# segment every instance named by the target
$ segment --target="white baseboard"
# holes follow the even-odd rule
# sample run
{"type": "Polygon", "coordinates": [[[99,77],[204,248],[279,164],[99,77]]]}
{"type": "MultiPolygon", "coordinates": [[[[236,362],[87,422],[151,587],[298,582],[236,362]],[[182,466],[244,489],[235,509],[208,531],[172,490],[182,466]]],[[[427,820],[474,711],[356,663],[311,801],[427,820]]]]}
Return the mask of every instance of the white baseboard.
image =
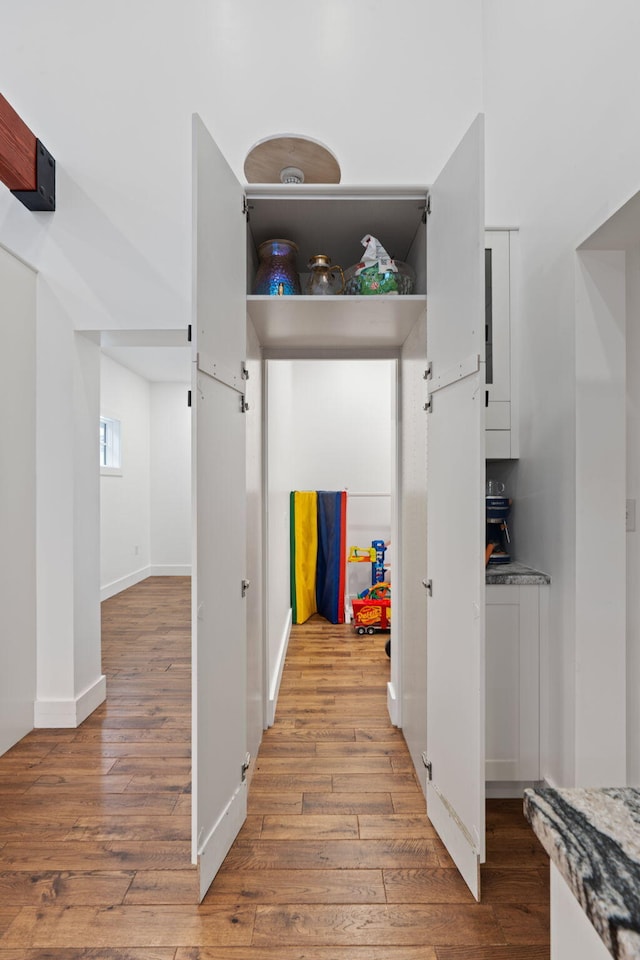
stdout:
{"type": "Polygon", "coordinates": [[[536,786],[538,782],[530,781],[505,781],[485,780],[485,796],[489,799],[522,799],[525,789],[536,786]]]}
{"type": "Polygon", "coordinates": [[[152,564],[149,569],[149,576],[191,576],[191,564],[152,564]]]}
{"type": "Polygon", "coordinates": [[[152,576],[191,576],[191,564],[150,564],[101,587],[100,599],[103,601],[123,591],[152,576]]]}
{"type": "Polygon", "coordinates": [[[267,707],[267,725],[272,726],[274,722],[278,695],[292,626],[292,609],[289,609],[280,642],[277,656],[277,660],[269,682],[269,695],[267,707]]]}
{"type": "Polygon", "coordinates": [[[67,700],[36,700],[34,706],[34,728],[74,728],[78,726],[106,699],[106,677],[102,675],[75,699],[67,700]]]}
{"type": "Polygon", "coordinates": [[[150,576],[151,567],[148,565],[140,569],[101,587],[100,599],[103,601],[142,581],[150,576]]]}

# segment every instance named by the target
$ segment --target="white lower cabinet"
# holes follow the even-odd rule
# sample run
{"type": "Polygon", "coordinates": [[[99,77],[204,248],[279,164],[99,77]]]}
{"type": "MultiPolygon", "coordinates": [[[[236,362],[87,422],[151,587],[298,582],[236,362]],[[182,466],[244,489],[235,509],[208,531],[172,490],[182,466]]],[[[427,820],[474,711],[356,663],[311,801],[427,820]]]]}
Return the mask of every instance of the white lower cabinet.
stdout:
{"type": "Polygon", "coordinates": [[[539,723],[540,591],[546,589],[537,585],[486,585],[486,781],[534,781],[539,779],[539,723]]]}

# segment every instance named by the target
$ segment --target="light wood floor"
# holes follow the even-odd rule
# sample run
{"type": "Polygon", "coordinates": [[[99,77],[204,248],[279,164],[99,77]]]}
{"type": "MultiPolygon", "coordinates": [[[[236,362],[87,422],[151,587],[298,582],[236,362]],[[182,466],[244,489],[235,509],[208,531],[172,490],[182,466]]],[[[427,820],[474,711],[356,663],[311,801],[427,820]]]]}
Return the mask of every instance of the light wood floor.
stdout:
{"type": "Polygon", "coordinates": [[[402,737],[387,719],[385,685],[388,669],[383,636],[357,638],[350,627],[334,627],[316,619],[293,632],[283,678],[276,723],[265,735],[249,795],[249,817],[202,906],[196,906],[195,872],[190,863],[190,730],[189,581],[184,578],[152,578],[103,603],[103,656],[109,699],[77,730],[36,730],[0,759],[0,960],[541,960],[548,957],[548,861],[521,815],[520,802],[495,801],[488,804],[488,863],[483,869],[483,903],[475,904],[429,824],[402,737]]]}

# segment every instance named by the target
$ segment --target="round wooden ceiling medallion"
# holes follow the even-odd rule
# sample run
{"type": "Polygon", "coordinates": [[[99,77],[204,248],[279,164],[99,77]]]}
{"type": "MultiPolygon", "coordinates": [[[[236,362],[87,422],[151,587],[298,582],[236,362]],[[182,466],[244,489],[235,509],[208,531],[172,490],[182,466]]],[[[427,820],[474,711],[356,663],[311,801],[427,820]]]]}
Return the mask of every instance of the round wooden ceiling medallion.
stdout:
{"type": "Polygon", "coordinates": [[[253,146],[245,159],[244,172],[248,183],[273,183],[288,182],[321,183],[339,183],[341,175],[340,167],[333,153],[325,145],[306,137],[291,135],[278,135],[261,140],[253,146]],[[301,181],[300,170],[303,176],[301,181]]]}

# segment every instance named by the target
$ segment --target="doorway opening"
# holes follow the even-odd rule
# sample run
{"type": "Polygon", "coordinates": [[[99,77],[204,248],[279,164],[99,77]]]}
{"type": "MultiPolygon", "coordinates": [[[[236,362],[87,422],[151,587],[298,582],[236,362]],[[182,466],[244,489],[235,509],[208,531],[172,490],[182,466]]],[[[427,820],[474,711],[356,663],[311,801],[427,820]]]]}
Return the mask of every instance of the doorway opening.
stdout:
{"type": "Polygon", "coordinates": [[[118,424],[120,461],[117,467],[100,466],[100,582],[101,601],[149,576],[185,576],[191,574],[191,422],[188,401],[191,373],[191,352],[184,330],[176,331],[110,331],[101,333],[100,417],[118,424]]]}
{"type": "MultiPolygon", "coordinates": [[[[266,407],[265,479],[267,519],[265,581],[266,611],[266,653],[267,721],[272,724],[291,624],[289,504],[290,491],[347,490],[347,547],[370,548],[373,540],[385,542],[385,579],[399,584],[395,561],[397,536],[397,364],[395,360],[298,359],[265,361],[266,407]]],[[[371,564],[353,563],[345,565],[345,620],[350,621],[352,599],[371,585],[371,564]]]]}

